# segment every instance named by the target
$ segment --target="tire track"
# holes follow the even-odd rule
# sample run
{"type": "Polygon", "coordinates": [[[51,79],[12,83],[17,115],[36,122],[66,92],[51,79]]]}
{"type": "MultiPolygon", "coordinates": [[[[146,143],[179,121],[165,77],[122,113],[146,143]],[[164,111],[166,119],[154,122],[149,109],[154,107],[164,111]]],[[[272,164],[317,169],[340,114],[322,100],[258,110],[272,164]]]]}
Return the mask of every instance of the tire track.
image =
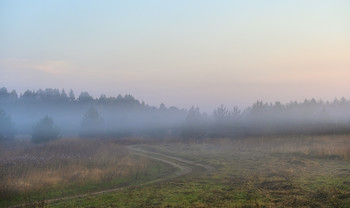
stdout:
{"type": "Polygon", "coordinates": [[[133,145],[127,147],[129,150],[136,151],[140,153],[142,153],[150,155],[156,155],[161,157],[170,159],[193,166],[197,166],[201,167],[205,169],[207,173],[210,173],[216,170],[214,167],[209,165],[203,164],[196,162],[192,161],[177,157],[163,154],[162,153],[154,152],[143,150],[134,147],[137,145],[133,145]]]}
{"type": "MultiPolygon", "coordinates": [[[[119,191],[129,188],[136,188],[151,184],[157,183],[186,175],[193,171],[192,167],[195,166],[204,168],[208,173],[212,172],[216,169],[211,166],[203,164],[188,160],[173,156],[170,156],[160,153],[148,151],[137,148],[133,145],[126,148],[130,150],[132,154],[148,158],[166,163],[178,169],[175,173],[167,177],[163,178],[155,179],[141,184],[122,187],[100,191],[89,193],[63,197],[46,200],[43,202],[46,204],[54,203],[56,202],[75,199],[84,198],[98,195],[108,193],[119,191]],[[182,165],[173,161],[177,161],[187,165],[182,165]]],[[[42,204],[40,200],[39,202],[35,202],[11,206],[11,208],[26,207],[30,206],[30,207],[42,204]]]]}

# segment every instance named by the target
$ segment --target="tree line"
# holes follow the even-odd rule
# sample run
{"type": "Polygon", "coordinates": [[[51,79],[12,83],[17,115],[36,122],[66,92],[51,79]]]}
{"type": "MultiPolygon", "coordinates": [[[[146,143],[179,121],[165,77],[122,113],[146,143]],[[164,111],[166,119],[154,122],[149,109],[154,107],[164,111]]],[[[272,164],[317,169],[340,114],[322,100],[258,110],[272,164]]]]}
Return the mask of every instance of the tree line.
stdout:
{"type": "Polygon", "coordinates": [[[243,110],[236,107],[229,109],[222,104],[210,114],[201,112],[199,108],[194,106],[189,109],[181,109],[174,107],[166,107],[163,103],[158,107],[150,106],[129,95],[110,97],[103,95],[97,98],[92,97],[88,92],[81,92],[77,98],[71,89],[67,94],[65,90],[47,89],[34,91],[28,90],[19,95],[15,90],[10,91],[3,87],[0,91],[0,140],[8,140],[18,134],[30,135],[38,141],[45,140],[50,132],[53,138],[58,138],[62,135],[78,135],[82,137],[126,137],[130,136],[157,137],[161,138],[166,137],[200,138],[213,137],[231,137],[254,136],[289,134],[319,134],[350,133],[350,101],[344,98],[327,101],[312,99],[306,99],[302,102],[293,101],[283,104],[281,102],[269,103],[258,101],[243,110]],[[45,133],[47,129],[51,130],[45,133]]]}
{"type": "Polygon", "coordinates": [[[124,95],[126,96],[119,95],[116,97],[108,97],[103,94],[98,98],[93,98],[88,92],[84,91],[82,92],[76,97],[74,92],[72,89],[67,93],[63,88],[61,91],[58,89],[54,89],[48,88],[44,90],[40,89],[36,91],[34,90],[27,90],[22,94],[18,95],[16,90],[9,91],[7,88],[3,87],[0,90],[0,103],[3,104],[13,103],[30,104],[36,103],[45,104],[43,103],[59,105],[59,104],[80,103],[78,104],[87,103],[114,104],[118,105],[122,104],[129,105],[144,105],[144,102],[141,103],[132,96],[130,95],[124,95]]]}

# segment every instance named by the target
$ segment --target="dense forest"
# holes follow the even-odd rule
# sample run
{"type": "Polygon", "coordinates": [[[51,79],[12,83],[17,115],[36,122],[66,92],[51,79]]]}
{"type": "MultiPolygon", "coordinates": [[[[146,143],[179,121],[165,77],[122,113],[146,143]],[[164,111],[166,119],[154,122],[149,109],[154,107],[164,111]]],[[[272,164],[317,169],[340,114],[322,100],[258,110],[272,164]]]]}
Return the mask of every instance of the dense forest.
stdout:
{"type": "Polygon", "coordinates": [[[350,101],[344,98],[336,99],[331,102],[311,99],[300,102],[293,101],[285,104],[279,102],[269,103],[258,101],[251,106],[242,110],[238,108],[229,109],[221,105],[211,114],[202,113],[198,107],[192,107],[188,109],[181,109],[174,107],[166,107],[163,103],[158,107],[150,106],[129,95],[113,97],[102,95],[98,98],[94,98],[87,92],[81,92],[77,98],[71,89],[68,93],[64,90],[49,89],[33,91],[28,90],[19,96],[15,90],[10,91],[4,87],[0,89],[0,140],[7,140],[12,138],[16,135],[35,135],[35,129],[42,128],[39,122],[50,123],[51,128],[55,128],[55,138],[62,136],[103,137],[111,137],[115,138],[137,136],[157,138],[170,137],[198,138],[215,137],[235,137],[265,135],[296,134],[313,134],[346,133],[350,132],[350,101]]]}

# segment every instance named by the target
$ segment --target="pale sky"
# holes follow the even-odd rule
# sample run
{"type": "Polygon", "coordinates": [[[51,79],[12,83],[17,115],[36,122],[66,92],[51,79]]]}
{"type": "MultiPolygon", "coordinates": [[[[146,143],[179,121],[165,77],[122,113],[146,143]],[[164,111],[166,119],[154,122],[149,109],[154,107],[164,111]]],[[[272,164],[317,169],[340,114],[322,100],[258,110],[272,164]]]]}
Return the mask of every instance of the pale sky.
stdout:
{"type": "Polygon", "coordinates": [[[130,94],[149,104],[157,106],[162,102],[169,106],[188,108],[192,105],[198,106],[204,111],[210,112],[219,105],[246,107],[259,99],[268,102],[280,101],[285,102],[293,100],[301,101],[307,98],[330,100],[342,97],[350,98],[350,0],[284,0],[244,0],[240,1],[228,0],[211,1],[203,0],[143,1],[124,0],[126,1],[48,0],[0,0],[0,85],[21,92],[27,89],[35,90],[43,88],[73,89],[78,95],[83,89],[96,97],[103,93],[110,97],[120,94],[130,94]]]}

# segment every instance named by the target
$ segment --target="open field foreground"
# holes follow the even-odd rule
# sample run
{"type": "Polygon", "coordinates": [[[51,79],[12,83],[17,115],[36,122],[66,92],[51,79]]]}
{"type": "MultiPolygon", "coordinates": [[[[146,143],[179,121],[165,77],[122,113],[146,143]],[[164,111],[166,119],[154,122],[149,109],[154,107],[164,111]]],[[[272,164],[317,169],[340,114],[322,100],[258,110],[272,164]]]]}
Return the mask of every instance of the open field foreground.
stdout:
{"type": "Polygon", "coordinates": [[[16,204],[41,206],[49,201],[53,201],[86,196],[87,193],[93,193],[97,194],[105,191],[118,190],[123,187],[136,185],[148,182],[157,181],[173,172],[175,168],[163,162],[134,154],[130,154],[129,150],[113,141],[99,140],[63,139],[47,144],[34,145],[27,141],[23,141],[1,146],[0,173],[0,207],[5,207],[16,204]]]}
{"type": "Polygon", "coordinates": [[[302,136],[229,139],[187,140],[167,139],[159,141],[135,139],[114,141],[73,139],[56,141],[45,145],[19,144],[10,151],[5,148],[1,150],[1,167],[7,162],[7,169],[2,168],[1,201],[2,207],[17,204],[46,207],[350,207],[350,135],[335,135],[333,136],[302,136]],[[42,156],[46,162],[39,165],[30,159],[29,155],[42,156]],[[87,155],[82,160],[74,152],[87,155]],[[23,164],[21,156],[27,158],[23,164]],[[61,159],[65,155],[70,159],[61,159]],[[102,171],[98,175],[96,169],[102,171]],[[34,205],[34,201],[40,202],[34,205]],[[52,182],[54,177],[56,183],[52,182]]]}

